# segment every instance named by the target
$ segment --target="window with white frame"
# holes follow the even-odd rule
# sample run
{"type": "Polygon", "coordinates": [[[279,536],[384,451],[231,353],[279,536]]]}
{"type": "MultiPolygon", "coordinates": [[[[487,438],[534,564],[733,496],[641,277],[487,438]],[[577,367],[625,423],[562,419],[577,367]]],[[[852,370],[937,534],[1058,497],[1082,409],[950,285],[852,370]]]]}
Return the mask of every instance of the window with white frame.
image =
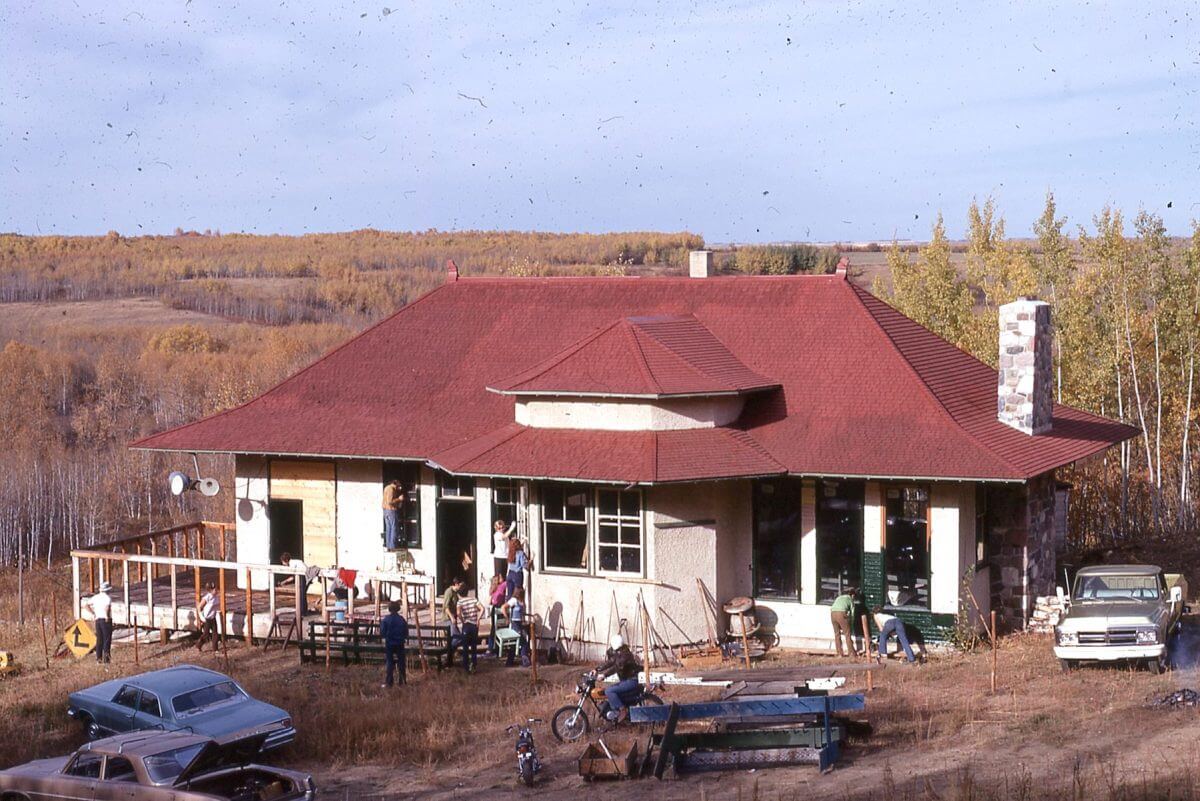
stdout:
{"type": "Polygon", "coordinates": [[[641,574],[642,570],[642,527],[641,492],[634,490],[603,489],[597,489],[597,535],[598,567],[600,571],[641,574]]]}
{"type": "Polygon", "coordinates": [[[550,483],[542,486],[543,534],[543,558],[546,569],[587,570],[589,561],[589,512],[591,488],[583,485],[556,483],[550,483]]]}

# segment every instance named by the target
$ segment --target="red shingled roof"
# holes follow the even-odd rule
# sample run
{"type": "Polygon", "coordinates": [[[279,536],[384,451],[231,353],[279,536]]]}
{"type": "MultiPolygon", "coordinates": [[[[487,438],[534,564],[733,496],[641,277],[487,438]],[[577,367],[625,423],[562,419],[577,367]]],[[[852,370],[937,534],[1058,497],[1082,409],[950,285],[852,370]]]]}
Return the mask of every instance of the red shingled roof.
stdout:
{"type": "Polygon", "coordinates": [[[996,421],[996,372],[837,276],[680,278],[466,278],[435,290],[245,405],[137,442],[134,447],[186,451],[433,460],[454,471],[621,481],[661,481],[758,474],[769,464],[794,474],[888,477],[1020,480],[1098,452],[1137,433],[1133,428],[1058,405],[1050,433],[1030,437],[996,421]],[[644,433],[513,430],[514,399],[486,390],[520,380],[537,382],[552,366],[531,377],[531,365],[563,364],[563,342],[592,343],[623,327],[654,347],[649,376],[621,376],[619,359],[599,371],[569,373],[576,386],[614,375],[631,387],[675,388],[693,380],[710,389],[717,380],[734,387],[745,373],[779,384],[779,389],[748,395],[736,430],[644,433]],[[687,347],[670,342],[673,329],[697,332],[699,325],[726,354],[696,370],[687,347]],[[657,324],[630,320],[649,316],[698,321],[661,323],[672,331],[649,333],[657,324]]]}
{"type": "Polygon", "coordinates": [[[651,398],[735,394],[774,388],[780,385],[755,373],[740,361],[692,314],[621,318],[608,327],[587,336],[539,364],[491,387],[502,394],[527,395],[574,395],[651,398]]]}

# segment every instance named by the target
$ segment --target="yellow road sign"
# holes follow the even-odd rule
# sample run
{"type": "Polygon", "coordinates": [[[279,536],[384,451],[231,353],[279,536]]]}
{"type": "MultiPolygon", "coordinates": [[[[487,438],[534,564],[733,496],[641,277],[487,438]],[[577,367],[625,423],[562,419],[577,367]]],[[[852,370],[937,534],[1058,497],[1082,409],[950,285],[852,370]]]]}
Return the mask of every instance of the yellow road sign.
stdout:
{"type": "Polygon", "coordinates": [[[63,638],[67,647],[76,658],[80,659],[93,651],[96,645],[97,639],[93,628],[88,622],[81,619],[71,624],[66,630],[63,638]]]}

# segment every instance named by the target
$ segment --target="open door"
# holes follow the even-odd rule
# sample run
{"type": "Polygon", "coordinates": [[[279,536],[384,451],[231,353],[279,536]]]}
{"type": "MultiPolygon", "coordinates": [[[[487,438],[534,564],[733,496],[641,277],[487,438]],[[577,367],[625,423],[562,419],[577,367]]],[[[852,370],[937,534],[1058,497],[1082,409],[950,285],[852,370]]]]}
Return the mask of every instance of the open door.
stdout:
{"type": "Polygon", "coordinates": [[[287,552],[296,558],[303,559],[304,549],[303,524],[303,502],[298,500],[270,499],[268,507],[270,526],[270,541],[269,556],[271,564],[279,564],[281,554],[287,552]]]}
{"type": "Polygon", "coordinates": [[[474,483],[472,479],[439,474],[437,512],[437,552],[438,556],[437,585],[439,593],[444,591],[454,577],[459,576],[465,580],[465,591],[475,590],[478,555],[476,545],[476,509],[474,493],[474,483]]]}

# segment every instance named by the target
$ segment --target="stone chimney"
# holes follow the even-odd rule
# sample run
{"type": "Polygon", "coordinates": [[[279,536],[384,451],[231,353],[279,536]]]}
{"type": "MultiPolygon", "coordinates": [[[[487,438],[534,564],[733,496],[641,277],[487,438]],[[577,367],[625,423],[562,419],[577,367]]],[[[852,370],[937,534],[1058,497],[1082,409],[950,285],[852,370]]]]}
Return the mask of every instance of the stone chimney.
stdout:
{"type": "Polygon", "coordinates": [[[459,277],[459,269],[454,260],[452,259],[447,259],[447,282],[456,282],[459,277]]]}
{"type": "Polygon", "coordinates": [[[713,254],[710,250],[690,251],[689,268],[689,275],[693,278],[707,278],[712,274],[713,254]]]}
{"type": "Polygon", "coordinates": [[[1052,342],[1053,334],[1049,304],[1041,301],[1022,298],[999,307],[999,353],[998,420],[1030,436],[1050,431],[1052,423],[1053,377],[1052,342]]]}

